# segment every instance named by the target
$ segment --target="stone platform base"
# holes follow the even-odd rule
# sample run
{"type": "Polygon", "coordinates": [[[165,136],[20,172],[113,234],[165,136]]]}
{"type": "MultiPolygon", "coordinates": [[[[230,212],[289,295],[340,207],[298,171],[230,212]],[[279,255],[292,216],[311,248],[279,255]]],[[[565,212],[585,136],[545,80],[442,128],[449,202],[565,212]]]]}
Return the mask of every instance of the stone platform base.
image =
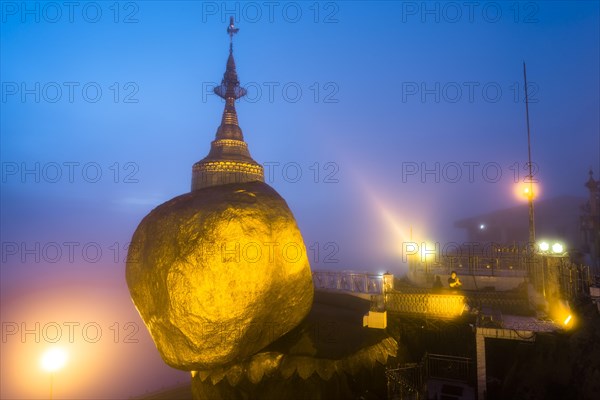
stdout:
{"type": "Polygon", "coordinates": [[[397,342],[383,330],[363,328],[362,317],[369,309],[369,302],[347,295],[316,292],[312,309],[304,321],[296,328],[260,352],[238,363],[206,371],[192,371],[192,392],[195,400],[206,399],[350,399],[359,398],[386,399],[385,365],[397,354],[397,342]]]}

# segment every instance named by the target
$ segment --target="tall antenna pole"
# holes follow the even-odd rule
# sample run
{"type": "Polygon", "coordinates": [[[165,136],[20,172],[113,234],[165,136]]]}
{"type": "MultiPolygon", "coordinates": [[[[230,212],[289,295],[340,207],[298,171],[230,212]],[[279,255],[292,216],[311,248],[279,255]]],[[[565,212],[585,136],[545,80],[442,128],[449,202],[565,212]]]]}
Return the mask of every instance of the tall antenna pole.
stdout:
{"type": "Polygon", "coordinates": [[[529,215],[529,246],[534,246],[535,242],[534,210],[533,199],[534,195],[533,188],[533,179],[532,168],[531,151],[530,128],[529,118],[528,101],[528,92],[526,72],[526,65],[523,61],[524,83],[526,114],[527,131],[528,151],[528,173],[529,189],[528,193],[529,215]]]}

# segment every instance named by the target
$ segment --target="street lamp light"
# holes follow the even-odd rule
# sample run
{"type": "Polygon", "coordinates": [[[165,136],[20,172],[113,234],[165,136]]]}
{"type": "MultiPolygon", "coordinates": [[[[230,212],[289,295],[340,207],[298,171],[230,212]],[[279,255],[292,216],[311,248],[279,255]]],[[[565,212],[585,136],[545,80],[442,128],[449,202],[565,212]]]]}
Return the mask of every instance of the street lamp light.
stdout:
{"type": "Polygon", "coordinates": [[[42,368],[50,373],[50,400],[52,400],[53,396],[53,383],[54,373],[64,367],[66,363],[67,359],[67,353],[63,349],[57,348],[51,348],[45,352],[42,356],[41,360],[41,364],[42,368]]]}
{"type": "Polygon", "coordinates": [[[538,249],[541,254],[548,256],[561,256],[565,254],[564,246],[561,242],[556,242],[551,245],[547,242],[543,241],[538,244],[538,249]]]}
{"type": "Polygon", "coordinates": [[[562,244],[560,243],[555,243],[552,245],[552,249],[553,253],[558,253],[556,254],[563,253],[564,248],[562,244]]]}

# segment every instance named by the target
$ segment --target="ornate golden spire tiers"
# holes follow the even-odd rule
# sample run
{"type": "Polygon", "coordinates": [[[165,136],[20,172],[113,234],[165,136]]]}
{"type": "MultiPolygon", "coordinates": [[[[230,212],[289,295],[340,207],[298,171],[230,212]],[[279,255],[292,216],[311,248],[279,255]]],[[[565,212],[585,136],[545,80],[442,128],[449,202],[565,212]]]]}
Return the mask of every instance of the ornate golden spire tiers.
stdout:
{"type": "Polygon", "coordinates": [[[254,181],[264,182],[264,171],[262,166],[252,159],[240,128],[235,107],[235,101],[247,94],[246,90],[241,86],[237,75],[235,61],[233,55],[232,37],[240,30],[234,26],[233,16],[226,31],[230,37],[230,48],[225,72],[221,84],[214,89],[214,93],[225,100],[225,106],[222,117],[221,124],[217,130],[215,139],[211,144],[211,150],[207,156],[193,165],[192,174],[192,191],[211,186],[254,181]]]}

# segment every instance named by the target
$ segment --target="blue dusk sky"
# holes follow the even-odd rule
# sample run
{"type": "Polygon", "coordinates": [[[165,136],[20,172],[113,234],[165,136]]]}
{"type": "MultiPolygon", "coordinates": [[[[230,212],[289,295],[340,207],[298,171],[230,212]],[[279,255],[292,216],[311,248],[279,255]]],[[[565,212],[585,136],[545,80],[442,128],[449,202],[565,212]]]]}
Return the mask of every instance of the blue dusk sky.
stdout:
{"type": "Polygon", "coordinates": [[[190,375],[164,365],[129,297],[124,273],[127,244],[140,220],[156,206],[190,190],[191,166],[207,154],[221,118],[224,102],[210,91],[222,79],[230,41],[225,31],[231,15],[241,30],[233,41],[239,79],[249,94],[236,103],[239,121],[253,158],[265,166],[266,179],[288,202],[302,232],[313,268],[403,272],[400,248],[412,230],[416,238],[431,241],[463,241],[466,233],[454,227],[454,221],[523,203],[514,193],[527,174],[527,137],[523,83],[523,61],[527,66],[532,153],[540,200],[566,195],[584,197],[589,168],[600,174],[599,3],[595,1],[485,2],[242,2],[156,1],[38,2],[2,1],[0,30],[1,118],[1,298],[2,324],[1,397],[19,399],[47,398],[50,378],[38,366],[39,354],[54,341],[73,347],[68,365],[55,376],[57,397],[84,399],[120,399],[188,380],[190,375]]]}

